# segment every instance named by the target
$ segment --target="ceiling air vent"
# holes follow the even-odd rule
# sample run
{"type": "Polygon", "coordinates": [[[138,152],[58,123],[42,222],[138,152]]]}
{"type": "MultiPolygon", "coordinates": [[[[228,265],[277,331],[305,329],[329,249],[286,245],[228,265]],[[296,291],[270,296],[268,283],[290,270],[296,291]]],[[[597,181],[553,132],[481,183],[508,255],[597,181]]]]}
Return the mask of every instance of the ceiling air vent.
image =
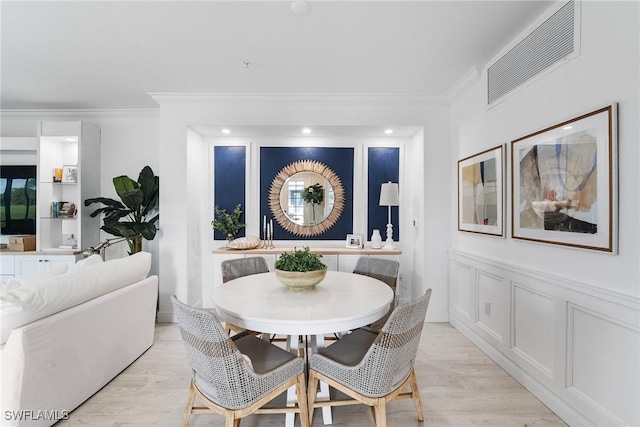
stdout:
{"type": "Polygon", "coordinates": [[[488,105],[492,105],[498,100],[551,66],[575,52],[575,48],[577,44],[575,26],[575,4],[573,0],[567,3],[490,66],[487,71],[488,85],[488,105]]]}

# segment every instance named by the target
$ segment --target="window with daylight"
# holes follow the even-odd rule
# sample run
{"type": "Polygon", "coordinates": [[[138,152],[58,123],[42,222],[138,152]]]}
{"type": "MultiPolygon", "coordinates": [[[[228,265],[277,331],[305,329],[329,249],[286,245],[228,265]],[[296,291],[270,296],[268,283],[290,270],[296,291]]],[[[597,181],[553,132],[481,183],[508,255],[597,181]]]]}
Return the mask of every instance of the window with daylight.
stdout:
{"type": "Polygon", "coordinates": [[[304,181],[291,181],[287,184],[288,186],[288,207],[287,216],[294,222],[298,224],[303,224],[304,216],[304,204],[301,196],[301,192],[304,187],[304,181]]]}

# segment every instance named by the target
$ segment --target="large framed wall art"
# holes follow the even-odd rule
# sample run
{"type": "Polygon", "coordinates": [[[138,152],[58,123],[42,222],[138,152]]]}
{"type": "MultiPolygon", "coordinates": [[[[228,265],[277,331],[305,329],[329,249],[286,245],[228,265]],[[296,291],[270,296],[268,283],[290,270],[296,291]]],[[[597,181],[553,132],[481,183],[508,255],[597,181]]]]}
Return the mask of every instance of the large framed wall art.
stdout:
{"type": "Polygon", "coordinates": [[[617,253],[617,164],[616,105],[610,105],[517,139],[511,142],[512,185],[511,212],[513,238],[613,253],[617,253]]]}
{"type": "Polygon", "coordinates": [[[499,145],[458,161],[458,230],[504,237],[504,226],[503,215],[504,211],[503,202],[504,189],[503,184],[503,157],[504,145],[499,145]]]}

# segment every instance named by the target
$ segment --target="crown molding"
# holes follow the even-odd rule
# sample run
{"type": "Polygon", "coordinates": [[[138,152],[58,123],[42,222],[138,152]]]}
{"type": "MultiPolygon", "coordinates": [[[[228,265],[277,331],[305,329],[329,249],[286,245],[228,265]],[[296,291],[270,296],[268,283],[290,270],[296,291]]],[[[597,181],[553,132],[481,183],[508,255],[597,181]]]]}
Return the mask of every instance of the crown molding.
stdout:
{"type": "Polygon", "coordinates": [[[327,94],[313,93],[292,93],[286,94],[276,93],[147,93],[150,97],[160,105],[166,104],[177,105],[203,104],[220,105],[353,105],[394,105],[415,106],[438,105],[449,105],[446,97],[438,95],[422,94],[382,93],[377,94],[353,93],[331,93],[327,94]]]}
{"type": "Polygon", "coordinates": [[[453,103],[457,99],[472,86],[479,81],[480,75],[476,66],[474,66],[466,72],[448,91],[445,96],[449,104],[453,103]]]}
{"type": "Polygon", "coordinates": [[[159,118],[159,109],[6,109],[0,111],[0,118],[24,119],[61,118],[67,119],[74,118],[159,118]]]}

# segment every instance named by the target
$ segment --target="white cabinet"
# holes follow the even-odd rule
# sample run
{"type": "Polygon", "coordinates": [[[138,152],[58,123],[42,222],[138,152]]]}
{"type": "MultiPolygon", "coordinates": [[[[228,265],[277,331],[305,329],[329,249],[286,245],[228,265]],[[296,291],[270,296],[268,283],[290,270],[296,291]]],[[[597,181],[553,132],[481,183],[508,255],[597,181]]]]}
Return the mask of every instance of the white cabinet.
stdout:
{"type": "Polygon", "coordinates": [[[79,256],[74,255],[14,255],[15,263],[15,277],[26,276],[45,272],[57,266],[67,264],[71,269],[74,265],[79,256]]]}
{"type": "Polygon", "coordinates": [[[8,255],[2,254],[0,257],[0,281],[5,281],[9,279],[14,277],[15,273],[14,255],[8,255]]]}
{"type": "Polygon", "coordinates": [[[79,122],[40,122],[39,127],[38,172],[38,186],[37,190],[38,210],[36,249],[40,251],[54,249],[80,249],[96,245],[99,241],[100,222],[98,217],[90,218],[91,207],[84,207],[83,203],[85,199],[99,196],[100,164],[100,130],[95,126],[79,122]],[[77,247],[70,247],[74,242],[77,247]]]}

